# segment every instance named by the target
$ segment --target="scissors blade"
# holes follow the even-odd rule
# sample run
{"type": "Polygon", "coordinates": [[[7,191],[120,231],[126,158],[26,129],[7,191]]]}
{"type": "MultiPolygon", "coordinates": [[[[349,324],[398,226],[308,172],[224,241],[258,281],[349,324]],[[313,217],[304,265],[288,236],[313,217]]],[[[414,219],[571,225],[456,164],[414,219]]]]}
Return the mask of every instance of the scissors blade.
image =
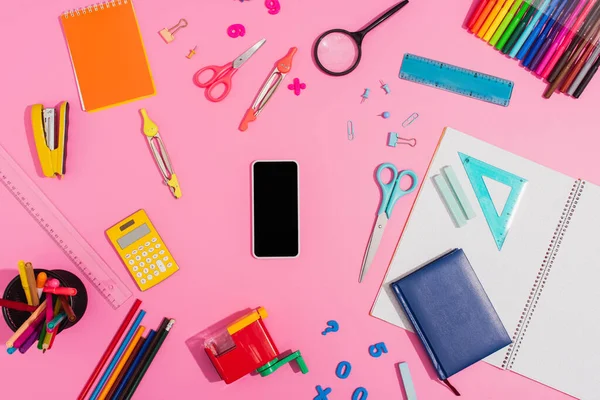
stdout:
{"type": "Polygon", "coordinates": [[[266,39],[262,39],[250,48],[243,53],[235,60],[234,60],[232,64],[233,68],[239,68],[266,42],[266,39]]]}
{"type": "Polygon", "coordinates": [[[375,223],[367,248],[363,261],[359,278],[359,283],[362,281],[373,261],[377,251],[382,239],[384,231],[388,221],[388,217],[385,213],[381,213],[378,217],[375,223]]]}

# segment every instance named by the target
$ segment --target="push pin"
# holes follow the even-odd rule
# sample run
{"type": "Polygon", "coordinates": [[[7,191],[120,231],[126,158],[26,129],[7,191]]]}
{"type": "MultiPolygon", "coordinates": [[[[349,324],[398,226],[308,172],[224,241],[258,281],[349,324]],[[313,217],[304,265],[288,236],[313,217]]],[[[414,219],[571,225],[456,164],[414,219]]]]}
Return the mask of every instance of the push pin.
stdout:
{"type": "Polygon", "coordinates": [[[392,147],[396,147],[398,143],[399,144],[403,144],[408,145],[411,147],[415,147],[417,143],[416,139],[414,138],[407,139],[405,138],[399,137],[397,133],[393,132],[390,132],[389,135],[388,142],[388,146],[392,147]]]}
{"type": "Polygon", "coordinates": [[[194,48],[189,51],[189,53],[186,57],[189,59],[190,59],[196,54],[196,50],[197,46],[194,47],[194,48]]]}
{"type": "Polygon", "coordinates": [[[385,91],[386,95],[390,93],[391,93],[391,91],[388,85],[381,80],[380,79],[381,88],[385,91]]]}
{"type": "Polygon", "coordinates": [[[362,96],[360,97],[362,97],[361,104],[367,99],[368,99],[370,93],[370,89],[368,88],[366,88],[362,96]]]}
{"type": "Polygon", "coordinates": [[[179,29],[187,27],[188,25],[187,21],[184,19],[180,19],[180,21],[174,26],[170,28],[165,28],[159,31],[159,34],[167,44],[171,42],[175,39],[174,35],[179,29]]]}
{"type": "Polygon", "coordinates": [[[391,116],[390,112],[386,111],[381,114],[379,115],[381,116],[385,119],[387,119],[391,116]]]}

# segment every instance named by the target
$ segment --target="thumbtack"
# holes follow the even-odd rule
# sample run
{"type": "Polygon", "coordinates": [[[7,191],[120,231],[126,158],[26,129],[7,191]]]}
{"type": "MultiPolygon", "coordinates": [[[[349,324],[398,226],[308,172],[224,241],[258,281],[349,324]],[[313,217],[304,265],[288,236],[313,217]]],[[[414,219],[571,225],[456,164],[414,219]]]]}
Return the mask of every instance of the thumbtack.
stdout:
{"type": "Polygon", "coordinates": [[[391,93],[391,91],[388,85],[381,80],[380,79],[381,88],[385,91],[386,95],[390,93],[391,93]]]}
{"type": "Polygon", "coordinates": [[[390,112],[386,111],[381,114],[381,115],[384,119],[388,119],[391,115],[390,112]]]}
{"type": "Polygon", "coordinates": [[[393,132],[390,132],[389,135],[388,142],[388,146],[392,147],[396,147],[397,144],[405,144],[410,146],[411,147],[415,147],[417,143],[417,142],[415,138],[406,139],[406,138],[399,137],[397,133],[393,132]]]}
{"type": "Polygon", "coordinates": [[[365,88],[365,90],[362,96],[360,97],[362,97],[361,104],[367,99],[368,99],[370,93],[370,89],[369,88],[365,88]]]}
{"type": "Polygon", "coordinates": [[[190,50],[188,55],[186,57],[189,59],[191,59],[196,53],[197,46],[194,47],[194,48],[190,50]]]}
{"type": "Polygon", "coordinates": [[[175,40],[175,36],[174,35],[179,29],[187,27],[188,25],[187,21],[184,19],[180,19],[178,23],[174,26],[170,28],[165,28],[159,31],[159,34],[167,44],[175,40]]]}

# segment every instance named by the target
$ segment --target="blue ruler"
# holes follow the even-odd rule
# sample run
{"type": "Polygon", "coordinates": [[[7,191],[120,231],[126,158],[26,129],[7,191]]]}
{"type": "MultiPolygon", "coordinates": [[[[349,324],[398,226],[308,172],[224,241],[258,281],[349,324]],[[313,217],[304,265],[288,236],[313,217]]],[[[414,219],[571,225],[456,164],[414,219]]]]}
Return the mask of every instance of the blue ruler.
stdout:
{"type": "Polygon", "coordinates": [[[499,105],[508,106],[512,93],[514,83],[511,81],[463,68],[411,54],[405,54],[403,60],[400,71],[399,78],[441,89],[488,102],[499,105]]]}

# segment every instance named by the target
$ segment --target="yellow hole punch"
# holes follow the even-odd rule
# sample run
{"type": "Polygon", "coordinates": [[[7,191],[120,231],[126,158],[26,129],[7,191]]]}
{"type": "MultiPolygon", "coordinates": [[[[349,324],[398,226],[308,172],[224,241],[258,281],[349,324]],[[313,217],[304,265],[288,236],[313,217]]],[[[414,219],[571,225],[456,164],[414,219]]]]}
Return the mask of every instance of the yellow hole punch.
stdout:
{"type": "Polygon", "coordinates": [[[64,176],[66,170],[66,151],[68,128],[68,118],[69,106],[68,102],[63,101],[55,108],[46,108],[41,104],[36,104],[31,107],[31,122],[34,139],[42,172],[46,177],[64,176]]]}

